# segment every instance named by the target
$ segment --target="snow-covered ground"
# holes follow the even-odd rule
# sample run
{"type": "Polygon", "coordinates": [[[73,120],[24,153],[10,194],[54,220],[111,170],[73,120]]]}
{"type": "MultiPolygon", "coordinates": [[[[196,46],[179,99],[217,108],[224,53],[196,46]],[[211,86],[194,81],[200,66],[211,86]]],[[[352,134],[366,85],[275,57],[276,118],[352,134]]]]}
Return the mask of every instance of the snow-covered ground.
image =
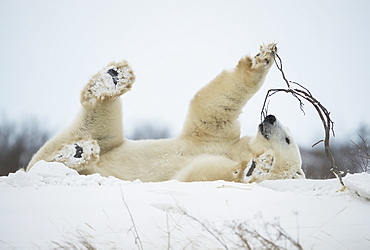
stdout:
{"type": "Polygon", "coordinates": [[[298,242],[304,249],[370,249],[370,175],[365,173],[361,174],[348,175],[343,179],[349,190],[342,192],[337,192],[341,188],[338,180],[291,180],[265,181],[259,184],[242,184],[220,181],[210,182],[183,183],[175,181],[156,183],[129,182],[97,175],[81,176],[74,171],[58,163],[39,162],[29,173],[19,172],[0,179],[0,249],[46,249],[62,247],[80,249],[91,245],[99,249],[236,249],[248,243],[252,248],[259,248],[264,244],[258,235],[288,249],[294,249],[294,242],[298,242]],[[292,238],[287,240],[284,235],[292,238]]]}

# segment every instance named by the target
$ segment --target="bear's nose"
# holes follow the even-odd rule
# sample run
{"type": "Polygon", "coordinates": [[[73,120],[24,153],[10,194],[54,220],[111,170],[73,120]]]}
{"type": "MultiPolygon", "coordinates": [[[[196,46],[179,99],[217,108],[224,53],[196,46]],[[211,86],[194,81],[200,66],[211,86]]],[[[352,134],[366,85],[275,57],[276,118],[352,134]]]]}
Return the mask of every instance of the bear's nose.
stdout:
{"type": "Polygon", "coordinates": [[[273,115],[268,115],[265,119],[264,121],[271,124],[274,124],[275,120],[276,122],[276,117],[273,115]]]}

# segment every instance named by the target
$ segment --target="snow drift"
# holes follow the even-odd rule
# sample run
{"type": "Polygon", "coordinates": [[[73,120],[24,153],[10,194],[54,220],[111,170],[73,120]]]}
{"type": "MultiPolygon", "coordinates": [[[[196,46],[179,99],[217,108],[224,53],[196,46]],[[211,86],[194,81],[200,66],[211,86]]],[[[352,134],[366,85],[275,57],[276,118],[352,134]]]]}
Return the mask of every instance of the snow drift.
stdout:
{"type": "Polygon", "coordinates": [[[49,249],[54,247],[81,248],[91,246],[101,249],[111,248],[120,249],[235,249],[248,244],[254,248],[264,247],[263,242],[256,235],[269,239],[282,248],[293,249],[301,246],[305,249],[370,249],[370,175],[365,173],[345,176],[344,181],[349,190],[342,192],[337,192],[341,187],[337,179],[321,180],[277,180],[267,181],[257,184],[242,184],[222,181],[185,183],[174,181],[156,183],[128,182],[111,177],[107,178],[97,175],[83,176],[59,163],[38,162],[28,173],[20,171],[0,179],[0,249],[49,249]]]}

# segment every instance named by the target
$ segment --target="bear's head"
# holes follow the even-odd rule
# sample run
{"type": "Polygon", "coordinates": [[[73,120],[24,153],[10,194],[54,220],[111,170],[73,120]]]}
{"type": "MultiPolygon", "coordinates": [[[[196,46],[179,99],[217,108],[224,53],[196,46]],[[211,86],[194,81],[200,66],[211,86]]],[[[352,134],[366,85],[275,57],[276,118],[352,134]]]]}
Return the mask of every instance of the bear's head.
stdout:
{"type": "Polygon", "coordinates": [[[304,174],[300,167],[302,163],[299,149],[289,129],[281,124],[274,115],[268,115],[259,126],[257,134],[250,142],[250,146],[254,154],[254,158],[267,153],[273,156],[273,168],[270,173],[276,178],[276,177],[280,179],[289,178],[304,178],[304,174]]]}

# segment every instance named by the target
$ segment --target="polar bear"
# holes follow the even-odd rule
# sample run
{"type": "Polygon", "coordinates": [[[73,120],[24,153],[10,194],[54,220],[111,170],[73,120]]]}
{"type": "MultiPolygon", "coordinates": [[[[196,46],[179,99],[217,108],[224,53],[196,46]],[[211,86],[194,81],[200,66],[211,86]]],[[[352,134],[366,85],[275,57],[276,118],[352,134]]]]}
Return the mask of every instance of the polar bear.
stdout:
{"type": "Polygon", "coordinates": [[[260,46],[260,53],[253,57],[247,56],[241,58],[234,69],[222,72],[195,95],[190,104],[188,113],[182,131],[179,136],[169,139],[133,141],[124,138],[123,132],[121,102],[119,97],[130,89],[135,80],[135,75],[126,61],[110,64],[91,78],[81,93],[81,109],[71,126],[67,128],[49,141],[36,153],[28,164],[27,171],[38,161],[60,162],[82,174],[99,173],[104,176],[111,176],[130,181],[138,179],[144,182],[154,182],[175,179],[182,181],[203,181],[222,180],[242,182],[257,182],[265,179],[304,178],[299,150],[290,132],[271,114],[259,126],[256,136],[240,136],[238,117],[245,104],[261,87],[269,70],[272,66],[277,49],[275,44],[260,46]]]}

